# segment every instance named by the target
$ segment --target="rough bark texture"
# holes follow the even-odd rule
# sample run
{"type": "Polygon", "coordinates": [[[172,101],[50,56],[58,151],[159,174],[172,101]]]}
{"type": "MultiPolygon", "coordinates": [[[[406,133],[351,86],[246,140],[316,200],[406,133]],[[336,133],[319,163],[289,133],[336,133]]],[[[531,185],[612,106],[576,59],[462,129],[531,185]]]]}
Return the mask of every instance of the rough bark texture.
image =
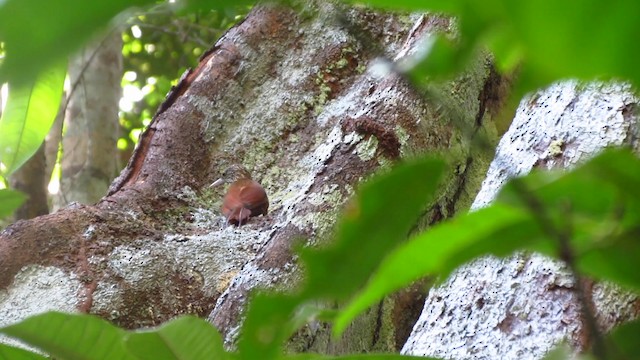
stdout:
{"type": "MultiPolygon", "coordinates": [[[[422,226],[452,215],[456,210],[468,208],[488,166],[491,154],[469,153],[469,134],[490,137],[490,99],[500,83],[487,60],[479,59],[455,81],[437,85],[448,106],[456,108],[456,121],[439,105],[418,95],[400,75],[387,71],[381,56],[400,59],[413,51],[417,39],[427,31],[448,30],[449,20],[437,17],[380,15],[361,8],[347,9],[323,1],[300,9],[265,6],[256,7],[243,22],[229,31],[175,87],[144,134],[126,169],[112,184],[108,195],[94,206],[73,205],[29,222],[18,222],[0,233],[0,296],[0,326],[48,309],[91,311],[129,329],[156,324],[186,312],[209,317],[233,343],[249,291],[257,287],[293,286],[298,278],[296,261],[290,245],[302,236],[311,247],[327,241],[342,206],[363,180],[404,156],[435,151],[449,154],[452,166],[436,203],[427,204],[422,226]],[[219,211],[221,193],[208,187],[232,161],[246,165],[267,190],[271,201],[270,214],[239,228],[224,226],[219,211]],[[40,304],[32,298],[48,299],[40,304]]],[[[425,291],[419,286],[389,299],[349,330],[353,338],[329,344],[325,327],[311,328],[292,343],[291,348],[336,352],[399,349],[417,313],[404,310],[421,306],[425,291]]]]}
{"type": "Polygon", "coordinates": [[[118,170],[117,143],[119,125],[118,106],[121,95],[122,63],[122,43],[121,34],[117,31],[113,31],[105,38],[82,50],[69,64],[70,88],[64,123],[63,152],[61,163],[62,174],[59,194],[55,202],[56,209],[73,201],[85,204],[93,204],[102,198],[118,170]]]}
{"type": "MultiPolygon", "coordinates": [[[[579,351],[589,347],[589,338],[582,320],[573,278],[561,263],[533,254],[520,254],[507,259],[483,258],[456,271],[442,286],[432,289],[428,296],[421,316],[402,351],[407,354],[433,356],[456,359],[538,359],[560,342],[566,341],[579,351]]],[[[581,84],[571,81],[554,85],[523,100],[510,128],[500,141],[497,152],[473,206],[477,208],[489,204],[508,178],[528,173],[533,168],[569,168],[593,155],[606,146],[628,145],[640,151],[638,101],[627,86],[615,84],[581,84]]],[[[587,287],[589,299],[596,310],[600,325],[605,331],[621,322],[636,317],[639,303],[637,298],[610,285],[592,283],[587,287]]]]}

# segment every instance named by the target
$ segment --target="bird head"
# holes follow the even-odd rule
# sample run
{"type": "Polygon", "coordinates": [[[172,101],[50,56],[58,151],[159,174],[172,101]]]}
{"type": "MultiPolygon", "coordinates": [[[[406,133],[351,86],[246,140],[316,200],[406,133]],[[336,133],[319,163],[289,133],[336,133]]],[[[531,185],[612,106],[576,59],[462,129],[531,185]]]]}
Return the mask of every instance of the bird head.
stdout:
{"type": "Polygon", "coordinates": [[[218,186],[224,184],[229,184],[241,179],[247,179],[251,180],[252,178],[250,172],[243,166],[239,164],[233,164],[225,170],[220,178],[210,185],[213,187],[218,186]]]}

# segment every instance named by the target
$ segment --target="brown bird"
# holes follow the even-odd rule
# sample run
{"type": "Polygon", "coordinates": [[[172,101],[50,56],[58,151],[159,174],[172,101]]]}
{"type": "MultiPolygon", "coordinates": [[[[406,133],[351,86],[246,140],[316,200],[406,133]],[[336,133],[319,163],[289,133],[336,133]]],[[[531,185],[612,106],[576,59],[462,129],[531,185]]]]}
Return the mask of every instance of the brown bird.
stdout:
{"type": "Polygon", "coordinates": [[[257,182],[251,179],[251,175],[247,169],[240,165],[234,164],[229,167],[223,174],[221,178],[215,181],[211,186],[218,186],[225,183],[229,183],[230,185],[224,198],[221,209],[228,223],[240,226],[247,223],[249,217],[267,214],[269,203],[267,195],[263,187],[257,182]]]}

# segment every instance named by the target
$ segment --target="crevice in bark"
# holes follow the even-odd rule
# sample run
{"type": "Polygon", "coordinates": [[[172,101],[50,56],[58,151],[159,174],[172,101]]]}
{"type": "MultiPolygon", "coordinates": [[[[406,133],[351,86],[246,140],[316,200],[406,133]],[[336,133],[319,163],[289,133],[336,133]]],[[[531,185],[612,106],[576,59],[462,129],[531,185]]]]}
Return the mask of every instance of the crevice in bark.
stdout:
{"type": "Polygon", "coordinates": [[[372,334],[371,344],[371,348],[374,348],[379,341],[380,339],[380,334],[383,324],[383,320],[384,316],[383,307],[384,303],[382,301],[377,304],[376,308],[375,323],[372,334]]]}

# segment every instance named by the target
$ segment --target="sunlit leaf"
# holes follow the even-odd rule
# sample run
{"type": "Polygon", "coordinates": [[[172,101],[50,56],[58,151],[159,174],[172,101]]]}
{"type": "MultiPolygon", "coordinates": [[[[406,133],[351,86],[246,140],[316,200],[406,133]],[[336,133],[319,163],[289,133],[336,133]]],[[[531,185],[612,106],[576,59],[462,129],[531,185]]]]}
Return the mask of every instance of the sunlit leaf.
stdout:
{"type": "Polygon", "coordinates": [[[20,192],[8,189],[0,189],[0,219],[6,217],[10,215],[26,200],[26,196],[20,192]]]}
{"type": "Polygon", "coordinates": [[[61,102],[66,71],[66,64],[59,64],[43,72],[33,83],[18,85],[9,84],[9,93],[6,106],[0,120],[0,160],[6,168],[3,175],[6,177],[16,170],[34,154],[40,146],[54,121],[61,102]]]}
{"type": "Polygon", "coordinates": [[[97,317],[90,315],[66,314],[58,312],[49,312],[30,317],[16,324],[0,328],[0,333],[16,338],[27,344],[35,347],[55,357],[63,359],[106,359],[136,359],[127,352],[124,346],[124,339],[126,332],[97,317]]]}
{"type": "Polygon", "coordinates": [[[126,348],[139,359],[159,360],[166,359],[184,360],[189,359],[218,359],[223,360],[227,358],[220,335],[214,327],[204,320],[191,316],[185,316],[173,320],[156,329],[131,333],[125,341],[126,348]]]}

